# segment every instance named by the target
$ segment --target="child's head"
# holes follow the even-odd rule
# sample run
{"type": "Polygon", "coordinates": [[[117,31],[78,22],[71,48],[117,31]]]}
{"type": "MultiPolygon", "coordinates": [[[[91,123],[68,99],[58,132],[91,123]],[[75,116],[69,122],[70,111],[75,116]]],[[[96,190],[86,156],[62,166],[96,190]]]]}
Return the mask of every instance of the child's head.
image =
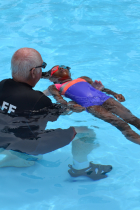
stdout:
{"type": "Polygon", "coordinates": [[[46,78],[55,83],[59,82],[60,80],[61,82],[64,81],[68,79],[71,79],[71,75],[69,69],[70,71],[70,67],[62,65],[57,65],[55,66],[50,70],[47,72],[43,74],[42,73],[42,77],[46,78]]]}
{"type": "MultiPolygon", "coordinates": [[[[51,69],[51,76],[53,76],[53,74],[56,78],[57,74],[54,74],[58,71],[60,75],[61,70],[62,71],[65,72],[63,71],[68,70],[69,73],[70,67],[63,65],[57,65],[55,66],[51,69]]],[[[62,75],[62,74],[61,73],[61,75],[62,75]]]]}

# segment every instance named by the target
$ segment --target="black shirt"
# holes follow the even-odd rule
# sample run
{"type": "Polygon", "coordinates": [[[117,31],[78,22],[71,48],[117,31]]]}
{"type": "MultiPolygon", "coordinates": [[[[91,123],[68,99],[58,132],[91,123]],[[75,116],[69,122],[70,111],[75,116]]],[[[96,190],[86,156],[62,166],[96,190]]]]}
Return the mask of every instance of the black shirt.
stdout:
{"type": "Polygon", "coordinates": [[[53,104],[50,99],[41,92],[33,90],[31,86],[25,83],[17,82],[12,79],[6,79],[0,82],[0,147],[10,150],[10,149],[30,154],[38,155],[39,154],[43,154],[47,152],[50,152],[66,145],[72,140],[75,135],[74,128],[64,129],[66,130],[59,129],[45,130],[48,121],[56,121],[60,114],[64,111],[59,104],[53,104]]]}
{"type": "Polygon", "coordinates": [[[0,82],[0,104],[2,108],[3,101],[9,103],[9,105],[7,105],[7,110],[10,104],[16,107],[15,109],[14,107],[15,112],[23,112],[26,110],[37,110],[41,109],[45,107],[51,107],[52,105],[52,104],[51,100],[42,93],[43,92],[33,90],[31,86],[25,83],[17,82],[16,82],[12,79],[7,79],[0,82]]]}

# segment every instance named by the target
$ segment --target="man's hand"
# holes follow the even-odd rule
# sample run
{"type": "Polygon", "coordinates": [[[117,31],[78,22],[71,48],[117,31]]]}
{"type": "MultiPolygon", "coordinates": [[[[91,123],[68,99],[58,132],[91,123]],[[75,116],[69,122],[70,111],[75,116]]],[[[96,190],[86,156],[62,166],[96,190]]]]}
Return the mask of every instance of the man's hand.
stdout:
{"type": "Polygon", "coordinates": [[[125,99],[123,95],[121,94],[115,94],[114,96],[118,101],[123,102],[125,101],[125,99]]]}
{"type": "Polygon", "coordinates": [[[73,101],[71,101],[66,104],[68,104],[68,108],[70,108],[70,110],[73,110],[71,111],[79,113],[86,110],[85,107],[83,107],[75,102],[73,101]]]}

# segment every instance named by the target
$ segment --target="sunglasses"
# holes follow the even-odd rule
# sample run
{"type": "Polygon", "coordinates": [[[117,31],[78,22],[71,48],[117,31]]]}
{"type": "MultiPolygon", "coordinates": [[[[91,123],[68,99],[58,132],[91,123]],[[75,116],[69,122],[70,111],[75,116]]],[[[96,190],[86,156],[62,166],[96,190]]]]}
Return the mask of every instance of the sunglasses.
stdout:
{"type": "Polygon", "coordinates": [[[39,67],[44,68],[47,66],[47,63],[43,62],[41,66],[33,67],[33,68],[28,71],[30,71],[34,68],[41,68],[39,67]]]}

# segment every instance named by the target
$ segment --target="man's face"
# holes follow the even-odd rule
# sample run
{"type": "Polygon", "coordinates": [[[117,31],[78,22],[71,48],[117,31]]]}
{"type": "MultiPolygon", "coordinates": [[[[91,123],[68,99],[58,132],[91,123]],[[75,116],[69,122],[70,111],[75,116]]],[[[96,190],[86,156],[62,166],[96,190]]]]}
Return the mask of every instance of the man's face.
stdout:
{"type": "MultiPolygon", "coordinates": [[[[36,83],[41,79],[42,73],[42,68],[41,67],[37,69],[34,70],[37,72],[36,75],[36,83]]],[[[43,61],[42,62],[43,64],[43,61]]]]}
{"type": "MultiPolygon", "coordinates": [[[[34,71],[34,80],[35,84],[34,87],[40,79],[42,75],[42,67],[38,67],[40,68],[35,68],[34,71]]],[[[43,62],[42,58],[40,56],[40,59],[38,60],[40,60],[38,64],[37,65],[37,66],[41,66],[43,62]]]]}
{"type": "Polygon", "coordinates": [[[37,75],[37,77],[38,81],[39,81],[42,75],[42,68],[39,68],[39,71],[38,69],[39,73],[37,75]]]}

